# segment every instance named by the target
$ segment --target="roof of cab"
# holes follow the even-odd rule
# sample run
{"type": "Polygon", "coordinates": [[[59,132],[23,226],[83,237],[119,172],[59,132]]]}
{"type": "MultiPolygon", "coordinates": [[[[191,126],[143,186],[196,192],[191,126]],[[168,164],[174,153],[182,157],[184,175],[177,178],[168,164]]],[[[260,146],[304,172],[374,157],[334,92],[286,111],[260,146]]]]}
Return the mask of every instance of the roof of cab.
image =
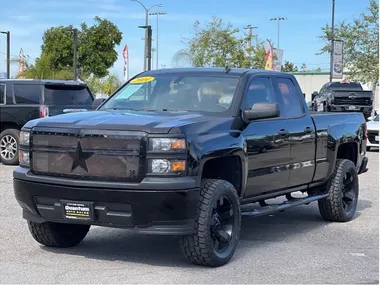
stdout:
{"type": "Polygon", "coordinates": [[[84,82],[77,81],[71,80],[59,80],[41,79],[0,79],[0,82],[5,83],[9,83],[28,84],[35,84],[40,85],[51,84],[70,85],[88,85],[84,82]]]}
{"type": "Polygon", "coordinates": [[[225,74],[234,75],[243,75],[247,73],[251,74],[260,73],[271,73],[278,74],[278,72],[274,71],[259,69],[237,68],[231,68],[229,69],[231,70],[226,73],[226,68],[218,67],[190,67],[186,68],[167,68],[155,70],[146,71],[139,74],[140,75],[148,76],[151,75],[172,74],[189,73],[215,73],[213,74],[221,73],[225,74]]]}

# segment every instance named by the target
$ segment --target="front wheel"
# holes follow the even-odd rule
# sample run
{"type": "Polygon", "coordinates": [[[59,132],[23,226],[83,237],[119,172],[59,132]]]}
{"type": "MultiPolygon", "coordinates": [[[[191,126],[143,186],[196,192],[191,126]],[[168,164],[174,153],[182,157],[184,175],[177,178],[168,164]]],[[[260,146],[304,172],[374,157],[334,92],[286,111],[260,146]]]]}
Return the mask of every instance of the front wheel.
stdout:
{"type": "Polygon", "coordinates": [[[35,240],[41,244],[50,247],[66,248],[74,246],[80,243],[84,239],[88,232],[90,227],[89,225],[71,224],[55,223],[51,222],[41,223],[36,223],[28,221],[29,230],[35,240]]]}
{"type": "Polygon", "coordinates": [[[223,180],[206,179],[202,181],[201,190],[200,201],[195,222],[194,235],[183,237],[180,242],[181,252],[193,263],[199,265],[203,265],[215,267],[224,265],[230,260],[234,253],[239,242],[241,223],[241,213],[239,199],[236,190],[232,184],[223,180]]]}
{"type": "Polygon", "coordinates": [[[327,185],[328,197],[325,198],[318,201],[319,209],[322,216],[326,221],[341,222],[346,222],[351,220],[355,214],[357,206],[359,190],[359,183],[358,176],[355,165],[352,161],[345,159],[337,159],[336,166],[334,172],[327,185]]]}

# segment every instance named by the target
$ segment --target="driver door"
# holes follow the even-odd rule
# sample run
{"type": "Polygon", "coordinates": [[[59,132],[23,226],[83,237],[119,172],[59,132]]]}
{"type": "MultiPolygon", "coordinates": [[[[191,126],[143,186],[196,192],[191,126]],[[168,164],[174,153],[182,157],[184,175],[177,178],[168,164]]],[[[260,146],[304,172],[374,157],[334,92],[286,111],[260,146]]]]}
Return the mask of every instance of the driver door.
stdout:
{"type": "MultiPolygon", "coordinates": [[[[289,171],[288,167],[290,156],[290,147],[289,136],[286,129],[286,122],[282,118],[282,110],[279,118],[264,119],[252,121],[243,131],[247,147],[248,159],[248,178],[245,198],[247,198],[288,187],[289,171]]],[[[244,108],[251,108],[255,103],[264,102],[279,102],[273,87],[271,77],[254,77],[249,83],[245,93],[244,104],[244,108]]]]}

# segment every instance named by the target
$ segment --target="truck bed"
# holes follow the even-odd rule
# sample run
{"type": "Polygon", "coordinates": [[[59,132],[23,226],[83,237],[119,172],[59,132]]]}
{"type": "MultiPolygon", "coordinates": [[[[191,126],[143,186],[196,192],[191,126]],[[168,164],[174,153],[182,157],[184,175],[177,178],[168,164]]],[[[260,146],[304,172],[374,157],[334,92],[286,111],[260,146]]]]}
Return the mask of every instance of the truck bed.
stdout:
{"type": "MultiPolygon", "coordinates": [[[[310,112],[312,118],[316,129],[316,145],[315,156],[316,166],[315,175],[313,181],[317,181],[321,179],[325,179],[333,170],[335,163],[336,150],[340,143],[342,143],[346,140],[351,140],[355,138],[362,126],[366,122],[362,113],[352,112],[341,112],[337,113],[319,112],[310,112]],[[342,138],[342,132],[344,133],[342,138]]],[[[358,167],[361,165],[358,162],[358,167]]]]}

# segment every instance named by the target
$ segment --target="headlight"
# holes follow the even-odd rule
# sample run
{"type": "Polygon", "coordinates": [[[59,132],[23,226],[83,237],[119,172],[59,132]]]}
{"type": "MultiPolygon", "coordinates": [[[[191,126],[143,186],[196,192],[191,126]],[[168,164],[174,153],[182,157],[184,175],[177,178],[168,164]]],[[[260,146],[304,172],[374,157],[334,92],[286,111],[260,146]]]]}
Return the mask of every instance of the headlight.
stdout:
{"type": "Polygon", "coordinates": [[[186,150],[186,143],[185,139],[169,138],[151,138],[149,142],[149,150],[158,151],[186,150]]]}
{"type": "Polygon", "coordinates": [[[186,168],[186,161],[184,160],[177,160],[157,159],[153,159],[151,160],[150,161],[150,172],[153,173],[160,174],[158,173],[165,174],[170,174],[170,173],[174,174],[178,174],[184,172],[186,168]]]}
{"type": "Polygon", "coordinates": [[[26,131],[21,131],[20,134],[20,144],[22,144],[29,145],[30,137],[30,133],[26,131]]]}
{"type": "Polygon", "coordinates": [[[30,158],[29,151],[21,150],[19,150],[19,165],[22,166],[29,166],[30,164],[30,158]]]}

